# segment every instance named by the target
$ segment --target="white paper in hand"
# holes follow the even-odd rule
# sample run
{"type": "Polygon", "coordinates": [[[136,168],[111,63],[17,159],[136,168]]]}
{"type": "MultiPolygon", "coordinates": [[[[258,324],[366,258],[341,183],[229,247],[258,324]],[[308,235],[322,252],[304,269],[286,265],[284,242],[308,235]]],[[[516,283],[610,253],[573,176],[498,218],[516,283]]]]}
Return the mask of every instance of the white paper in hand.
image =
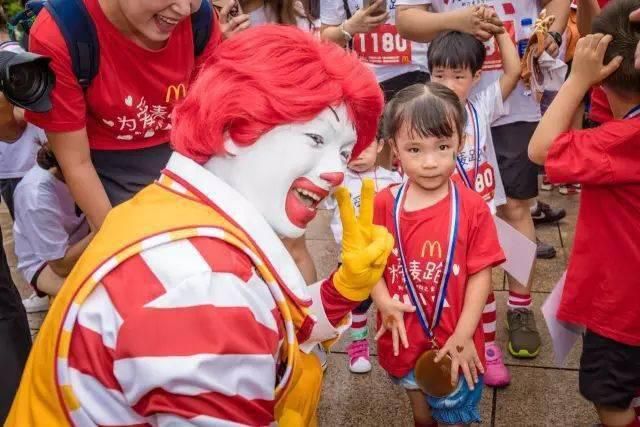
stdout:
{"type": "Polygon", "coordinates": [[[558,320],[556,316],[561,301],[566,275],[566,271],[543,304],[541,309],[551,337],[554,351],[554,363],[561,368],[565,365],[566,358],[578,339],[584,331],[583,327],[571,324],[558,320]]]}
{"type": "Polygon", "coordinates": [[[501,267],[515,279],[520,283],[527,286],[536,256],[536,244],[507,223],[498,217],[494,215],[500,245],[505,253],[507,260],[501,267]]]}

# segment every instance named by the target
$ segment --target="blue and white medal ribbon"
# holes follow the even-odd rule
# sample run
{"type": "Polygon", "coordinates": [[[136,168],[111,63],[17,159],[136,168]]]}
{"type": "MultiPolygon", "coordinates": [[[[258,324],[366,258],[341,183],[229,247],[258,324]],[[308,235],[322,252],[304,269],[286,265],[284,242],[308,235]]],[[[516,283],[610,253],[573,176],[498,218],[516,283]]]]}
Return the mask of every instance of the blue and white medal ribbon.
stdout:
{"type": "Polygon", "coordinates": [[[435,300],[435,304],[432,321],[429,323],[425,308],[419,298],[418,292],[410,277],[404,252],[400,229],[400,215],[408,187],[408,183],[402,184],[395,199],[394,212],[394,222],[397,246],[399,250],[399,253],[406,285],[410,297],[418,315],[420,323],[428,338],[434,340],[434,335],[433,331],[439,323],[446,297],[448,284],[450,279],[454,262],[454,257],[459,225],[459,196],[458,191],[454,183],[450,181],[451,200],[447,252],[444,267],[444,273],[440,280],[436,285],[438,292],[435,300]]]}
{"type": "Polygon", "coordinates": [[[480,143],[479,126],[478,115],[476,110],[472,103],[467,101],[467,106],[470,118],[468,119],[472,121],[473,136],[475,153],[475,163],[473,181],[471,181],[467,174],[463,164],[459,155],[456,158],[456,168],[458,173],[467,187],[475,191],[475,187],[474,183],[479,173],[480,159],[480,143]]]}
{"type": "Polygon", "coordinates": [[[633,118],[639,115],[640,115],[640,105],[637,105],[637,106],[631,109],[624,117],[624,119],[628,119],[633,118]]]}

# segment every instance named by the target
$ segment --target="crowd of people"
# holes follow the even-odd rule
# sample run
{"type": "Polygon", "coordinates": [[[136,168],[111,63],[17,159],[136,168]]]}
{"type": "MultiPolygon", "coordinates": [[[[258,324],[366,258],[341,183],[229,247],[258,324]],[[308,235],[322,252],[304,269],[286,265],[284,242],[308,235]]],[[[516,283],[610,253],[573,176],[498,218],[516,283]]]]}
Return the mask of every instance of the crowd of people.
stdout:
{"type": "MultiPolygon", "coordinates": [[[[496,223],[498,217],[535,244],[537,258],[555,258],[556,248],[536,238],[536,225],[560,221],[567,213],[537,199],[539,189],[580,196],[580,214],[557,319],[585,328],[579,378],[581,395],[594,404],[603,426],[640,426],[640,311],[634,295],[640,282],[632,277],[640,261],[637,243],[640,177],[640,55],[640,0],[305,0],[83,0],[86,16],[95,28],[100,60],[90,81],[79,79],[67,38],[51,8],[40,11],[28,35],[28,51],[50,57],[55,79],[50,112],[25,111],[0,98],[0,194],[12,217],[18,271],[33,288],[33,295],[21,301],[4,254],[0,253],[0,418],[9,425],[268,425],[313,425],[322,374],[330,341],[349,330],[348,369],[356,375],[371,371],[368,312],[376,309],[375,338],[380,365],[407,394],[415,426],[466,425],[481,421],[478,409],[483,387],[505,387],[512,381],[502,351],[518,358],[536,358],[542,346],[531,295],[536,276],[524,284],[509,274],[506,319],[498,319],[491,271],[519,253],[503,252],[496,223]],[[320,281],[305,241],[305,229],[319,207],[333,211],[329,232],[343,249],[334,274],[320,281]],[[50,310],[33,350],[26,314],[50,310]],[[213,345],[202,338],[221,329],[242,331],[243,339],[221,338],[213,345]],[[507,324],[508,342],[504,350],[496,343],[496,328],[507,324]],[[225,236],[202,234],[207,227],[223,230],[225,236]],[[203,216],[199,206],[213,206],[216,215],[203,216]],[[188,221],[203,221],[191,235],[188,221]],[[190,307],[190,313],[160,310],[190,307]],[[219,357],[235,356],[234,366],[219,357]]],[[[0,49],[20,53],[27,45],[10,39],[4,30],[0,49]]]]}

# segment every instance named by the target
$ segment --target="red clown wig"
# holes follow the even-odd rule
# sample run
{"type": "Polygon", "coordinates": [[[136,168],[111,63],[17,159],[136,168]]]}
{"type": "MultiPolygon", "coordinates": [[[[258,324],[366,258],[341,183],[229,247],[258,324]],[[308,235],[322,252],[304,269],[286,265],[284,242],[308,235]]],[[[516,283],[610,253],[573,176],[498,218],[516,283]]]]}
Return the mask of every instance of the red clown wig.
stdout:
{"type": "Polygon", "coordinates": [[[383,108],[383,97],[373,73],[353,55],[334,44],[319,42],[310,35],[292,26],[264,25],[241,32],[221,44],[205,62],[182,103],[174,109],[172,139],[174,150],[202,164],[212,157],[225,154],[224,141],[227,134],[239,146],[248,146],[256,142],[261,136],[279,125],[312,120],[326,108],[345,104],[357,134],[357,141],[352,153],[354,158],[375,139],[377,124],[383,108]]]}

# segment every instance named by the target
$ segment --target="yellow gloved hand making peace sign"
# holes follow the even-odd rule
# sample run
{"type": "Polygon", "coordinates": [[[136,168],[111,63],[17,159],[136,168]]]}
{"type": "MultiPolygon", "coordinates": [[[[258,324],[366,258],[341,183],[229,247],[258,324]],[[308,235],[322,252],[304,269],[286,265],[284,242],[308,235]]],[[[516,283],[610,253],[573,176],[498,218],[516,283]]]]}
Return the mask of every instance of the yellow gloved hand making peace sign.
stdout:
{"type": "Polygon", "coordinates": [[[342,264],[335,273],[333,280],[335,287],[341,295],[352,301],[362,301],[368,298],[372,289],[381,278],[389,255],[394,245],[394,239],[384,226],[373,225],[373,217],[375,190],[373,181],[368,179],[363,181],[361,193],[361,202],[359,215],[356,217],[349,192],[346,188],[341,187],[336,190],[335,196],[339,208],[343,230],[342,247],[342,264]]]}

